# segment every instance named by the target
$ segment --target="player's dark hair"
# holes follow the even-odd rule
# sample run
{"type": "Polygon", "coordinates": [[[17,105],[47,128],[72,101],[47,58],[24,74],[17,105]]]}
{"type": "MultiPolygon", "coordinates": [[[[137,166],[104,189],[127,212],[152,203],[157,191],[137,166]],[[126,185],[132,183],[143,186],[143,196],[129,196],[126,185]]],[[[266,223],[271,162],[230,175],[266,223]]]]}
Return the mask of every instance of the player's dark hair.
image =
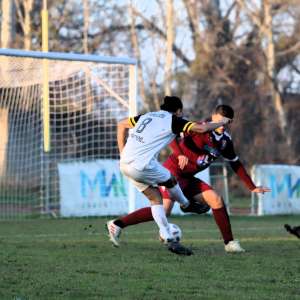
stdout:
{"type": "Polygon", "coordinates": [[[179,109],[182,109],[183,107],[183,105],[181,99],[175,96],[165,96],[164,98],[164,102],[160,107],[161,109],[169,112],[174,113],[179,109]]]}
{"type": "Polygon", "coordinates": [[[232,107],[228,105],[222,105],[224,104],[220,105],[219,105],[215,108],[214,113],[216,114],[220,114],[225,117],[232,119],[234,118],[234,111],[232,107]]]}

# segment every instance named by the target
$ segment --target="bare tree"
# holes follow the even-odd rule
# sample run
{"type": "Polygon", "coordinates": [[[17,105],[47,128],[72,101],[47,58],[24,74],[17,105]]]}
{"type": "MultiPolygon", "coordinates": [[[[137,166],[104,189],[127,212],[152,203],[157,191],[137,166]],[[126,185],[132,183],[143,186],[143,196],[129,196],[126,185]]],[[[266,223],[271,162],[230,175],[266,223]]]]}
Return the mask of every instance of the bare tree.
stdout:
{"type": "Polygon", "coordinates": [[[272,15],[271,12],[271,4],[269,0],[265,0],[262,2],[263,8],[263,14],[264,14],[263,18],[264,22],[262,25],[262,33],[266,40],[266,46],[265,53],[267,64],[267,74],[270,88],[270,92],[275,110],[277,112],[280,126],[282,132],[287,138],[287,142],[288,146],[291,146],[291,137],[288,130],[287,126],[287,122],[286,115],[281,97],[277,88],[277,85],[275,77],[276,75],[276,64],[275,47],[273,37],[272,15]]]}
{"type": "Polygon", "coordinates": [[[133,5],[133,4],[131,0],[128,6],[129,14],[131,21],[130,31],[131,35],[131,41],[134,52],[134,55],[137,60],[138,64],[138,76],[139,92],[141,97],[145,103],[146,105],[148,110],[150,109],[148,103],[145,91],[145,84],[143,76],[143,71],[141,61],[141,57],[140,48],[138,40],[138,38],[135,26],[136,24],[136,16],[134,12],[133,5]]]}
{"type": "MultiPolygon", "coordinates": [[[[157,25],[154,20],[152,20],[148,18],[136,9],[134,7],[134,13],[138,16],[139,16],[142,22],[143,26],[141,26],[140,30],[145,30],[150,34],[150,38],[156,36],[156,39],[161,40],[165,42],[167,38],[166,32],[157,25]]],[[[190,60],[180,48],[174,43],[173,42],[172,48],[173,52],[176,56],[179,59],[188,67],[190,67],[191,62],[190,60]]]]}
{"type": "Polygon", "coordinates": [[[265,44],[263,50],[266,60],[266,64],[265,79],[267,84],[269,88],[270,97],[272,101],[274,109],[277,114],[280,127],[282,133],[286,138],[287,145],[290,147],[292,142],[292,138],[288,129],[288,125],[287,118],[285,110],[281,96],[279,92],[276,77],[277,70],[276,69],[276,59],[275,44],[273,36],[273,8],[276,8],[277,11],[281,6],[280,2],[275,3],[279,6],[273,6],[271,0],[266,0],[262,1],[262,8],[257,7],[254,11],[249,8],[243,0],[237,0],[239,5],[250,18],[254,25],[258,28],[261,42],[265,44]]]}
{"type": "Polygon", "coordinates": [[[83,49],[85,54],[87,54],[89,52],[88,47],[88,38],[89,20],[90,15],[89,10],[89,5],[88,0],[83,0],[83,8],[84,20],[83,37],[83,49]]]}
{"type": "MultiPolygon", "coordinates": [[[[298,0],[266,0],[262,1],[250,0],[232,0],[228,1],[212,0],[190,0],[172,1],[155,0],[143,7],[142,1],[129,3],[123,1],[85,0],[48,0],[51,23],[49,30],[49,44],[52,51],[71,51],[97,53],[104,55],[127,55],[136,57],[138,61],[138,82],[139,92],[146,109],[157,109],[161,98],[166,93],[175,93],[189,102],[194,118],[204,118],[216,104],[221,102],[231,104],[239,113],[233,125],[233,132],[244,132],[237,141],[237,148],[248,153],[250,162],[278,162],[284,156],[292,163],[292,159],[288,152],[297,143],[290,137],[299,131],[299,118],[296,114],[300,87],[299,75],[300,71],[299,55],[300,49],[300,5],[298,0]],[[258,153],[248,146],[252,143],[266,150],[258,153]],[[93,4],[84,15],[82,3],[87,6],[93,4]],[[269,122],[268,117],[273,113],[275,121],[269,122]],[[291,19],[291,23],[286,26],[287,19],[291,19]]],[[[24,3],[30,4],[30,0],[12,0],[22,8],[16,15],[19,21],[18,26],[12,26],[16,31],[15,46],[23,47],[25,32],[25,18],[24,3]]],[[[35,0],[31,15],[32,49],[39,47],[40,27],[40,4],[35,0]]],[[[8,8],[9,0],[2,0],[2,25],[7,24],[8,8]]],[[[1,31],[2,46],[5,29],[3,25],[1,31]]],[[[300,139],[296,147],[300,148],[300,139]]],[[[27,5],[27,12],[31,11],[27,5]]]]}
{"type": "Polygon", "coordinates": [[[34,1],[35,0],[24,0],[21,4],[20,0],[14,0],[18,17],[18,20],[21,26],[22,30],[24,34],[24,49],[26,50],[30,50],[31,48],[31,42],[32,38],[31,31],[31,13],[33,9],[34,1]]]}
{"type": "Polygon", "coordinates": [[[15,28],[14,19],[13,14],[14,16],[14,9],[13,0],[3,0],[1,4],[2,11],[1,28],[1,47],[6,48],[12,47],[13,38],[15,33],[15,28]]]}
{"type": "Polygon", "coordinates": [[[171,95],[171,81],[173,56],[173,52],[172,50],[174,42],[174,30],[173,17],[174,13],[173,2],[172,0],[167,0],[166,5],[166,12],[167,10],[166,19],[167,32],[166,43],[166,51],[165,72],[164,88],[166,96],[167,95],[171,95]]]}
{"type": "Polygon", "coordinates": [[[197,1],[193,0],[192,1],[188,0],[183,0],[187,13],[189,27],[192,34],[193,49],[197,49],[200,44],[201,40],[201,35],[199,19],[199,4],[197,1]]]}

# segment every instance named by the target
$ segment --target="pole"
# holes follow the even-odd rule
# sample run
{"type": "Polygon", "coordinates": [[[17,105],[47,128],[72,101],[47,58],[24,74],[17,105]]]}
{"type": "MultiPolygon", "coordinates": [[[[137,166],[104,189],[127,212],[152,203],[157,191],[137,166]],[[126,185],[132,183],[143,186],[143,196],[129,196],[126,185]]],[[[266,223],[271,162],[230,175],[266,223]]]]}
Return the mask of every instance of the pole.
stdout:
{"type": "Polygon", "coordinates": [[[226,164],[223,163],[222,165],[223,173],[224,190],[224,198],[228,213],[229,215],[230,213],[230,209],[229,196],[228,179],[228,175],[227,168],[226,164]]]}
{"type": "MultiPolygon", "coordinates": [[[[49,158],[50,146],[50,120],[49,97],[49,63],[48,59],[43,59],[43,84],[42,95],[43,99],[42,106],[43,133],[43,156],[42,167],[44,164],[44,169],[42,169],[42,185],[45,185],[45,213],[48,214],[50,213],[50,192],[49,194],[50,186],[50,162],[49,158]]],[[[43,8],[41,13],[42,23],[42,52],[48,52],[48,19],[47,0],[43,0],[43,8]]],[[[42,202],[41,208],[43,211],[43,204],[42,202]]],[[[42,196],[41,201],[43,202],[43,198],[42,196]]]]}
{"type": "MultiPolygon", "coordinates": [[[[49,63],[47,59],[44,59],[43,62],[43,125],[44,147],[44,151],[49,153],[50,149],[50,121],[49,114],[50,116],[49,103],[49,63]]],[[[42,19],[42,51],[44,52],[48,52],[48,19],[47,0],[43,0],[42,19]]]]}

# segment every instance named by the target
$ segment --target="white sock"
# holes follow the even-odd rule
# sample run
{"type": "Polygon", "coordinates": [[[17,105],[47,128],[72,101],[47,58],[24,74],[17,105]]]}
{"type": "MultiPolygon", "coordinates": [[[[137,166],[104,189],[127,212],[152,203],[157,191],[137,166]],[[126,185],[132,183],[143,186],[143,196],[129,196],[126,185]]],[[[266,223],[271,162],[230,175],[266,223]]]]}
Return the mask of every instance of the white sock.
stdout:
{"type": "Polygon", "coordinates": [[[151,208],[152,215],[159,228],[160,232],[160,234],[164,240],[172,239],[172,237],[170,233],[168,220],[167,219],[163,205],[152,205],[151,208]]]}
{"type": "Polygon", "coordinates": [[[177,183],[174,187],[170,188],[168,188],[169,193],[171,198],[172,199],[180,203],[183,207],[187,207],[189,204],[190,203],[188,199],[186,198],[178,184],[177,183]]]}

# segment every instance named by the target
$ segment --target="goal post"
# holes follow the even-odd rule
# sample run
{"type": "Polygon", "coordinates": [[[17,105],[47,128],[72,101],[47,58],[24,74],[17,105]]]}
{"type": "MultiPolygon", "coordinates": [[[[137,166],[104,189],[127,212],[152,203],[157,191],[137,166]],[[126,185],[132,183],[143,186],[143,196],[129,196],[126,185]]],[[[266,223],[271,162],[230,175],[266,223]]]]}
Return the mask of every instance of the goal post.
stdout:
{"type": "MultiPolygon", "coordinates": [[[[13,49],[0,49],[0,124],[1,128],[0,153],[0,219],[17,218],[26,218],[46,213],[59,214],[61,208],[62,186],[60,170],[65,166],[81,166],[85,163],[95,163],[108,169],[105,161],[109,161],[109,170],[96,170],[95,177],[88,175],[86,183],[90,193],[85,200],[89,202],[92,197],[104,195],[108,191],[119,192],[124,188],[113,184],[120,181],[115,173],[111,173],[119,157],[116,135],[116,125],[120,119],[136,114],[136,60],[130,58],[50,52],[28,51],[13,49]]],[[[129,210],[134,206],[135,194],[129,184],[126,194],[129,210]]],[[[62,178],[67,182],[70,176],[62,178]]],[[[76,183],[73,191],[75,195],[76,183]]]]}

